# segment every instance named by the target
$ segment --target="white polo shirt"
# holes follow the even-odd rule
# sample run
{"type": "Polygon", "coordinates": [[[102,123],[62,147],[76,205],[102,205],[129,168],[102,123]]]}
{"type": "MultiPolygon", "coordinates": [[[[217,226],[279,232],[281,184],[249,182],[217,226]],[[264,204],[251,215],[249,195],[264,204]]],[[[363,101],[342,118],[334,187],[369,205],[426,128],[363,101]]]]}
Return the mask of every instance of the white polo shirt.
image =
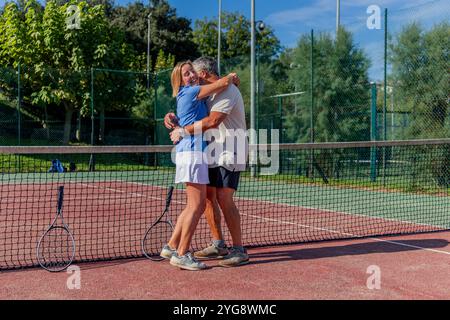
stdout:
{"type": "Polygon", "coordinates": [[[231,171],[245,171],[246,167],[246,163],[248,156],[248,141],[246,129],[245,114],[243,99],[239,89],[234,85],[229,85],[225,90],[220,93],[212,95],[207,99],[207,104],[209,112],[215,111],[227,114],[226,118],[222,122],[217,129],[210,129],[205,132],[205,136],[210,142],[207,149],[211,158],[209,168],[221,166],[231,171]]]}

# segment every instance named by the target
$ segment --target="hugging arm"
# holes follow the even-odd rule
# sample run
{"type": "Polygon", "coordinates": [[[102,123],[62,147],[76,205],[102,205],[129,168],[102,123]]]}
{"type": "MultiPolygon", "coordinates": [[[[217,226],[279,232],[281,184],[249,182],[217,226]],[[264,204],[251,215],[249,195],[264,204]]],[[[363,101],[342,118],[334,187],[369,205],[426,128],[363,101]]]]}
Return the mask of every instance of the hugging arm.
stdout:
{"type": "Polygon", "coordinates": [[[186,135],[190,135],[197,134],[204,132],[209,129],[218,127],[224,120],[227,116],[227,114],[222,112],[212,111],[210,115],[199,121],[197,121],[193,124],[186,126],[183,128],[179,127],[175,127],[175,129],[170,134],[171,141],[175,144],[182,138],[186,135]]]}
{"type": "Polygon", "coordinates": [[[197,99],[201,100],[215,93],[217,93],[221,92],[227,88],[229,84],[233,83],[233,79],[236,77],[236,73],[231,73],[226,76],[210,84],[200,86],[200,90],[197,99]]]}

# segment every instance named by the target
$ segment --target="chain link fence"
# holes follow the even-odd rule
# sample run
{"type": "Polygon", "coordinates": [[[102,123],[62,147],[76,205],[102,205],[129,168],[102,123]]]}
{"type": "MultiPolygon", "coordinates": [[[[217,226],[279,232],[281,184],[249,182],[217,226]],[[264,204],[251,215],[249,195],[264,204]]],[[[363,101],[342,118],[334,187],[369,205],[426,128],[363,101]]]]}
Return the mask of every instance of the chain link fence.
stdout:
{"type": "Polygon", "coordinates": [[[258,128],[280,128],[281,142],[332,142],[374,140],[406,140],[450,137],[450,88],[449,75],[450,65],[448,53],[450,46],[450,29],[448,3],[440,0],[395,11],[374,6],[372,14],[348,18],[341,21],[340,29],[314,30],[300,36],[297,45],[276,58],[259,63],[256,68],[257,82],[257,118],[258,128]],[[281,64],[283,71],[276,73],[281,64]]]}
{"type": "MultiPolygon", "coordinates": [[[[256,47],[256,129],[279,129],[281,142],[331,142],[377,140],[406,140],[450,137],[450,93],[449,70],[450,27],[448,6],[445,1],[440,0],[396,11],[377,9],[370,18],[366,15],[342,20],[340,30],[313,30],[300,36],[297,45],[276,57],[256,47]]],[[[168,112],[177,110],[170,83],[171,69],[151,73],[116,70],[94,69],[81,72],[24,66],[6,67],[0,65],[0,144],[5,145],[60,145],[64,144],[157,145],[171,144],[168,133],[163,124],[163,117],[168,112]]],[[[222,73],[237,72],[241,80],[240,88],[246,109],[247,124],[250,128],[250,60],[248,55],[222,61],[222,73]]]]}
{"type": "Polygon", "coordinates": [[[120,70],[94,69],[84,72],[79,72],[46,68],[42,69],[20,65],[15,68],[0,67],[0,145],[61,145],[72,144],[107,145],[141,145],[166,144],[170,141],[162,121],[166,112],[174,110],[170,86],[169,70],[150,74],[120,70]]]}

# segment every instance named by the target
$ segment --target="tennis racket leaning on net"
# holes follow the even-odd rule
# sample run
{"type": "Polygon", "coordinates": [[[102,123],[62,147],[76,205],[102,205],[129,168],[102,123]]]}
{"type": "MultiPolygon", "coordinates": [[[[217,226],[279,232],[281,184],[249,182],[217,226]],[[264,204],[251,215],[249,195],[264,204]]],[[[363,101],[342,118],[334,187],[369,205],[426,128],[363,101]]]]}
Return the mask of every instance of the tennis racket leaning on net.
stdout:
{"type": "Polygon", "coordinates": [[[59,186],[58,193],[57,213],[52,223],[40,239],[37,246],[37,258],[41,267],[51,272],[56,272],[64,270],[72,263],[75,255],[75,241],[73,236],[64,222],[62,211],[64,191],[64,186],[59,186]],[[61,221],[61,224],[58,224],[58,217],[61,221]]]}
{"type": "Polygon", "coordinates": [[[163,247],[167,243],[170,238],[173,231],[173,224],[168,214],[173,191],[175,187],[170,186],[167,194],[165,208],[163,212],[159,218],[148,228],[142,241],[142,249],[145,256],[150,259],[154,261],[160,261],[165,259],[159,255],[163,247]]]}

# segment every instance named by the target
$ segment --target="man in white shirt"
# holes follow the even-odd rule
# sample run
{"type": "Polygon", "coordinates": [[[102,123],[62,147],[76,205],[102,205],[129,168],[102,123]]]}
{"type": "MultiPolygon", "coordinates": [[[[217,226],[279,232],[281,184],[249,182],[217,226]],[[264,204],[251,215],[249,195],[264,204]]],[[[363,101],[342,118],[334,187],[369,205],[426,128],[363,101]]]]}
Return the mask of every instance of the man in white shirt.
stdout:
{"type": "MultiPolygon", "coordinates": [[[[238,187],[240,172],[245,170],[248,151],[248,144],[246,134],[245,110],[241,93],[236,86],[230,85],[224,91],[210,96],[207,100],[209,115],[205,118],[183,128],[178,127],[175,115],[171,113],[166,115],[165,124],[167,128],[174,129],[171,133],[171,140],[175,143],[185,135],[200,131],[205,132],[205,136],[213,136],[213,139],[208,146],[208,150],[212,150],[209,168],[209,183],[207,193],[207,203],[205,213],[214,240],[210,246],[200,251],[195,252],[194,256],[198,258],[224,258],[219,264],[226,267],[242,265],[249,263],[249,257],[242,243],[241,221],[239,211],[234,202],[233,196],[238,187]],[[232,238],[233,244],[228,253],[221,229],[221,222],[220,209],[221,209],[232,238]],[[218,129],[211,131],[206,130],[214,128],[218,129]]],[[[201,57],[193,62],[194,68],[203,84],[213,83],[219,79],[216,60],[209,57],[201,57]]]]}

